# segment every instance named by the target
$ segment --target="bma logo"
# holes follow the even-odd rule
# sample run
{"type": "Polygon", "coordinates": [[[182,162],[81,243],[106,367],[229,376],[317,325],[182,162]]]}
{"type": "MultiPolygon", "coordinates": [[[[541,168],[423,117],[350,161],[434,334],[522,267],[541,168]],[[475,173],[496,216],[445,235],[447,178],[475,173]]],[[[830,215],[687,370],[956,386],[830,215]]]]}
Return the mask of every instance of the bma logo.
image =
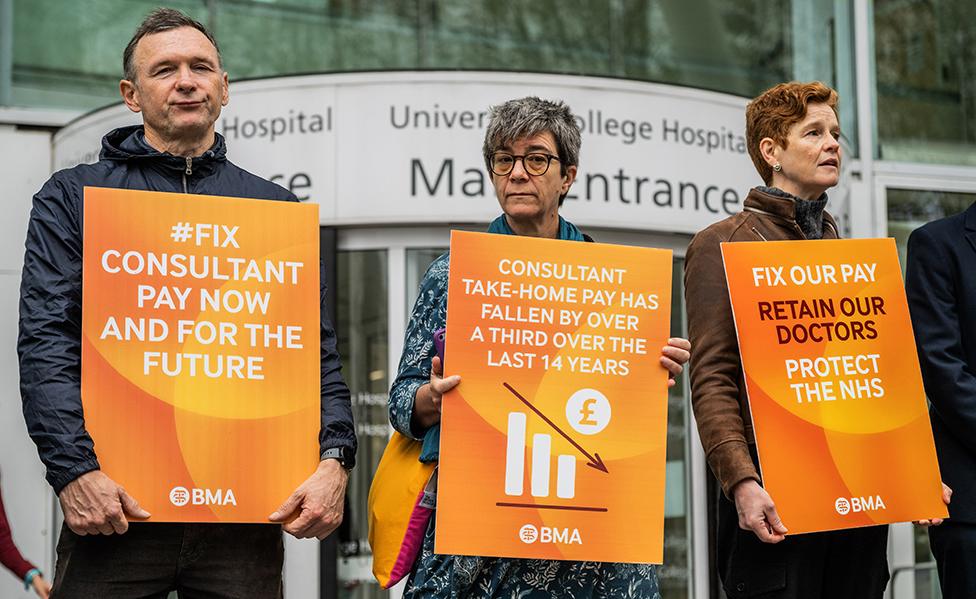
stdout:
{"type": "Polygon", "coordinates": [[[874,496],[843,498],[844,497],[837,498],[835,502],[835,509],[841,516],[853,512],[886,510],[886,506],[879,494],[874,496]]]}
{"type": "Polygon", "coordinates": [[[169,498],[172,504],[178,507],[186,506],[190,499],[190,492],[184,487],[179,486],[174,488],[170,491],[169,498]]]}
{"type": "Polygon", "coordinates": [[[170,491],[169,498],[172,504],[178,507],[184,506],[188,504],[197,505],[230,505],[237,506],[236,498],[232,489],[223,490],[221,489],[189,489],[179,486],[174,488],[170,491]]]}
{"type": "Polygon", "coordinates": [[[519,537],[522,542],[527,544],[531,544],[537,541],[539,537],[538,529],[534,526],[530,524],[526,524],[519,530],[519,537]]]}
{"type": "Polygon", "coordinates": [[[582,544],[581,536],[578,529],[541,527],[537,528],[530,524],[523,525],[519,532],[519,537],[522,542],[527,544],[531,544],[537,542],[555,544],[582,544]]]}

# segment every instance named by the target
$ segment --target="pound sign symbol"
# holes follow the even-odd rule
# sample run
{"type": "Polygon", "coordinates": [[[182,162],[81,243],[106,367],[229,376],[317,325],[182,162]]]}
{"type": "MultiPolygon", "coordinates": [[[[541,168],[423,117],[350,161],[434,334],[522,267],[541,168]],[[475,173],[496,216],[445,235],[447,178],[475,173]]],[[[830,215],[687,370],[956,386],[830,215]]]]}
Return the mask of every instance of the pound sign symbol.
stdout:
{"type": "Polygon", "coordinates": [[[592,405],[597,403],[597,400],[593,398],[589,398],[584,401],[580,412],[581,418],[579,422],[580,425],[589,426],[598,426],[600,423],[592,419],[594,412],[592,405]]]}

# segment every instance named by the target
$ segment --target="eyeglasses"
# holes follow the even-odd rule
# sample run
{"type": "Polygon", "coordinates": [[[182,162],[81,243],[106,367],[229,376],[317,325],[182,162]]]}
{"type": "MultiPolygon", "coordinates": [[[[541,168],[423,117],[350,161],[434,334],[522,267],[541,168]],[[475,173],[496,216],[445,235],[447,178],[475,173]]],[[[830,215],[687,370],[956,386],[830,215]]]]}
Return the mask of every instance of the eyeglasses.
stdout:
{"type": "Polygon", "coordinates": [[[496,152],[491,156],[490,169],[494,175],[501,176],[509,175],[514,168],[516,161],[521,160],[525,170],[529,175],[536,176],[544,175],[548,171],[551,161],[560,159],[556,156],[535,152],[520,156],[504,152],[496,152]]]}

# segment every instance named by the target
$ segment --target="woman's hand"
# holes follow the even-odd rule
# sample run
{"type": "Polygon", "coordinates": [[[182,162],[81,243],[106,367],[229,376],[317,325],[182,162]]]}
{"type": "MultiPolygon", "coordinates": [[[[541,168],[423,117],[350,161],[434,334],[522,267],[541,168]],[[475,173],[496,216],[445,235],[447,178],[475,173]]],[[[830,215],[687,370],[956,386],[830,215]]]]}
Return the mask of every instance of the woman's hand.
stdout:
{"type": "MultiPolygon", "coordinates": [[[[934,518],[932,519],[926,519],[915,521],[915,523],[923,527],[938,526],[942,524],[944,520],[941,518],[934,518]]],[[[943,482],[942,484],[943,490],[942,495],[943,503],[947,506],[951,503],[952,489],[943,482]]]]}
{"type": "Polygon", "coordinates": [[[415,398],[413,418],[414,430],[423,431],[440,422],[442,395],[457,386],[461,381],[461,376],[455,375],[444,378],[442,364],[440,358],[436,356],[432,358],[431,367],[430,382],[418,388],[415,398]]]}
{"type": "Polygon", "coordinates": [[[659,362],[668,370],[669,374],[668,387],[673,387],[676,383],[676,378],[683,370],[683,365],[689,361],[691,354],[691,344],[687,339],[681,338],[670,338],[667,345],[662,349],[662,355],[659,362]]]}
{"type": "Polygon", "coordinates": [[[31,584],[35,593],[42,599],[48,599],[51,590],[51,586],[47,582],[42,575],[38,574],[32,579],[31,584]]]}

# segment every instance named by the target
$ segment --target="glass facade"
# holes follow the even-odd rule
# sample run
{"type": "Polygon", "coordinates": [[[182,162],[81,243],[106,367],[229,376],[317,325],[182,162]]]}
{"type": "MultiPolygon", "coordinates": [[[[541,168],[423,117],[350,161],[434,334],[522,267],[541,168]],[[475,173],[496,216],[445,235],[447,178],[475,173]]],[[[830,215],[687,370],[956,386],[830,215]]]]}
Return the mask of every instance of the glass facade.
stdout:
{"type": "MultiPolygon", "coordinates": [[[[606,76],[678,84],[751,96],[782,80],[819,78],[836,86],[843,93],[844,128],[853,134],[850,15],[843,2],[795,0],[700,0],[692,4],[673,0],[549,0],[516,4],[481,0],[176,0],[166,3],[204,22],[216,33],[230,79],[277,76],[296,73],[404,69],[466,69],[543,72],[606,76]]],[[[117,101],[122,49],[142,17],[159,3],[148,0],[88,0],[83,5],[66,0],[1,0],[13,4],[13,39],[8,98],[1,105],[91,108],[117,101]]]]}
{"type": "Polygon", "coordinates": [[[976,12],[976,4],[969,0],[940,0],[936,2],[923,2],[912,0],[874,0],[874,16],[877,92],[877,120],[880,157],[887,160],[928,162],[976,166],[976,12]]]}
{"type": "Polygon", "coordinates": [[[343,524],[340,530],[338,572],[339,597],[346,599],[366,599],[382,596],[371,575],[370,549],[367,540],[366,504],[370,484],[390,434],[387,405],[390,376],[388,369],[389,320],[388,315],[388,256],[385,250],[339,251],[337,269],[337,323],[338,347],[342,360],[344,377],[350,389],[359,446],[356,467],[350,476],[343,524]]]}
{"type": "Polygon", "coordinates": [[[899,259],[904,271],[907,256],[907,241],[912,231],[928,222],[962,212],[976,200],[976,194],[964,193],[956,193],[934,190],[887,189],[888,217],[888,235],[895,238],[899,253],[899,259]]]}

